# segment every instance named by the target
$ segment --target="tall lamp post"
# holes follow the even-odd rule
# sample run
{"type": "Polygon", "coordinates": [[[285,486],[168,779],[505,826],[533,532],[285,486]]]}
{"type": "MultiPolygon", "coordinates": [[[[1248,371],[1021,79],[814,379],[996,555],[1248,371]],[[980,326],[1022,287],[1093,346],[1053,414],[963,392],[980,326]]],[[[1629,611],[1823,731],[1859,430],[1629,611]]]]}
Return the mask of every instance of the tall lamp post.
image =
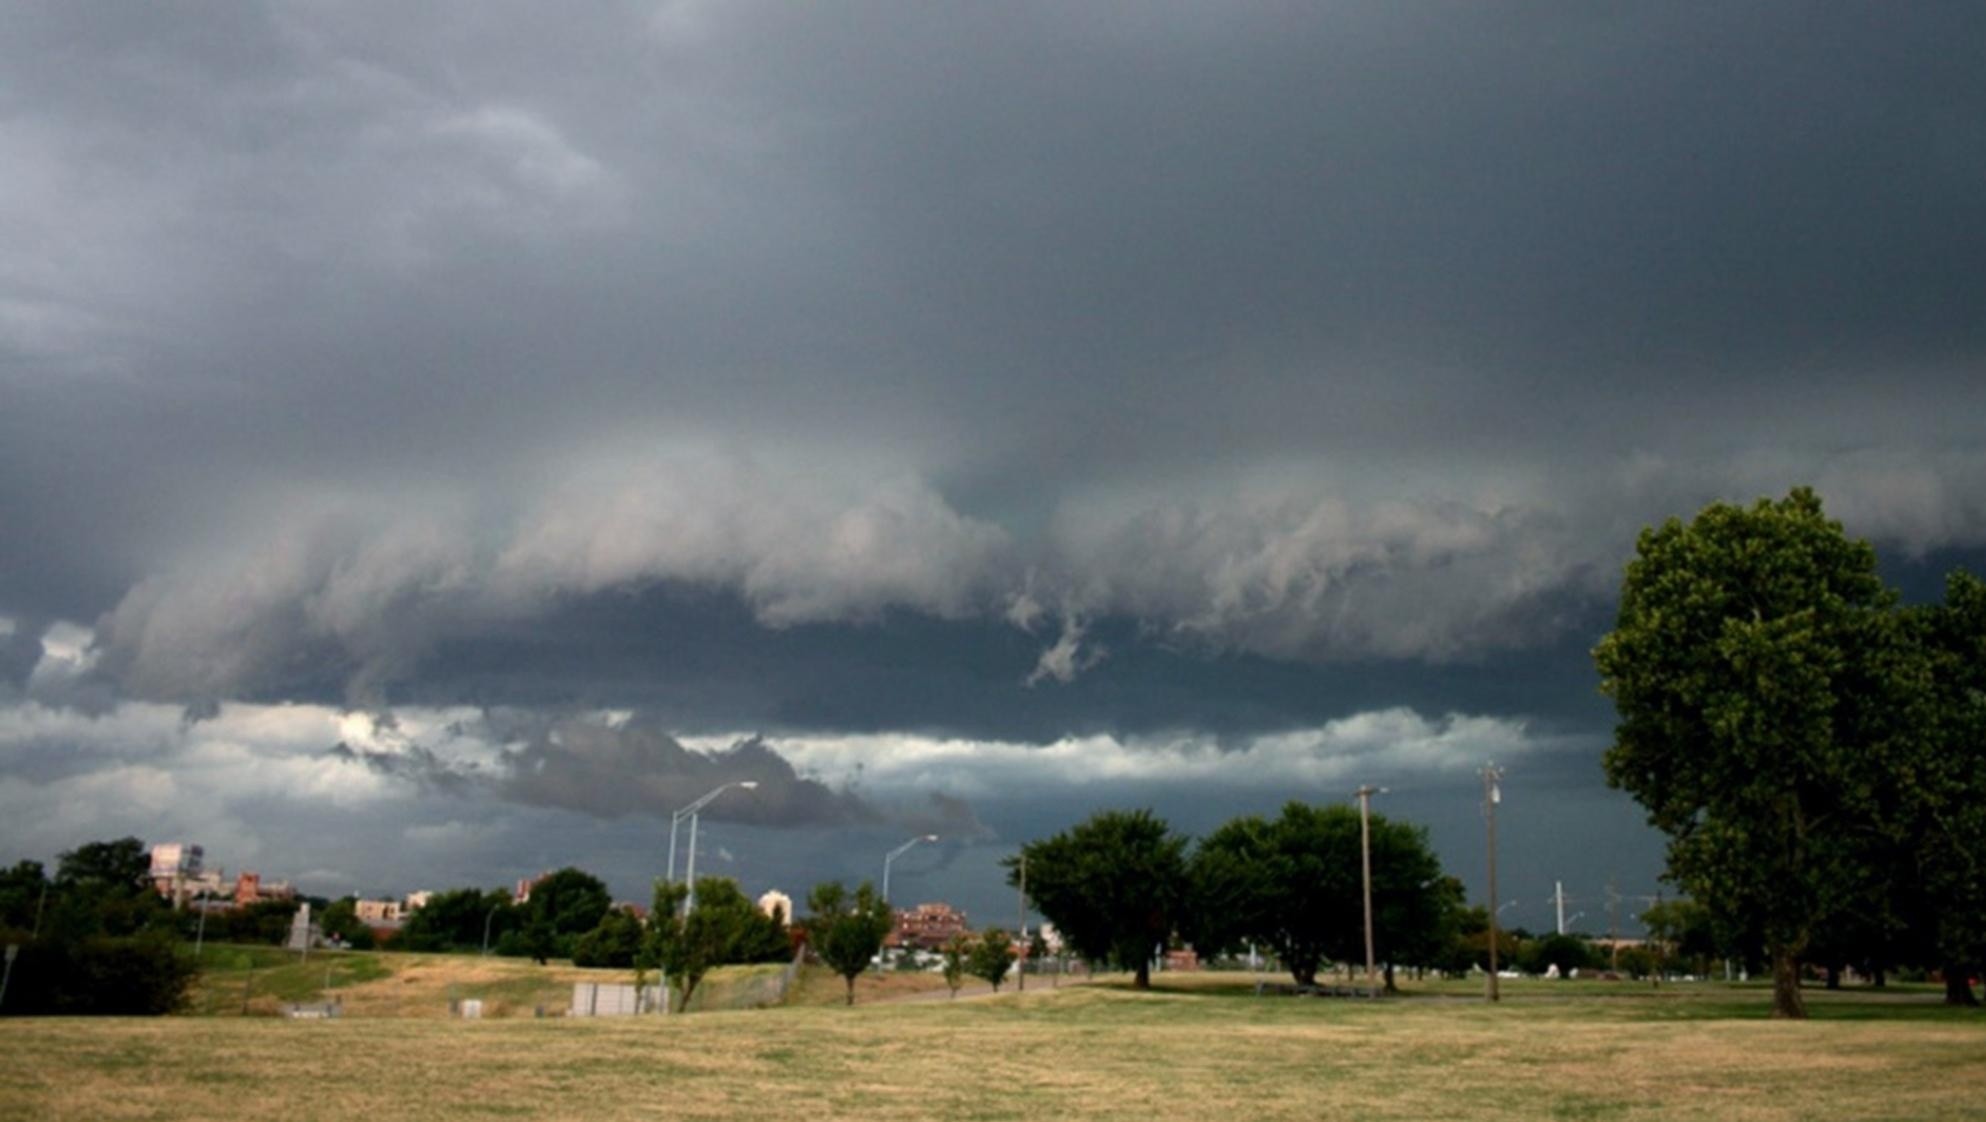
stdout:
{"type": "Polygon", "coordinates": [[[483,936],[481,953],[486,957],[490,952],[490,945],[491,931],[494,916],[504,905],[500,901],[492,905],[486,914],[483,936]]]}
{"type": "Polygon", "coordinates": [[[1493,1003],[1500,1001],[1498,950],[1500,938],[1498,917],[1501,910],[1497,900],[1496,857],[1496,808],[1500,801],[1500,781],[1503,773],[1492,762],[1482,772],[1484,787],[1484,809],[1487,826],[1487,843],[1489,963],[1486,994],[1487,1000],[1493,1003]]]}
{"type": "Polygon", "coordinates": [[[890,899],[890,885],[891,867],[894,860],[919,843],[939,841],[937,834],[927,834],[910,839],[886,854],[883,867],[882,894],[885,903],[890,899]]]}
{"type": "Polygon", "coordinates": [[[725,791],[735,787],[750,790],[759,786],[756,780],[743,780],[726,783],[709,792],[672,815],[668,871],[669,879],[674,882],[676,837],[678,824],[686,817],[690,822],[689,844],[685,880],[689,886],[689,891],[686,895],[682,914],[687,917],[694,906],[694,865],[699,811],[725,791]]]}
{"type": "Polygon", "coordinates": [[[1377,998],[1376,963],[1373,916],[1369,828],[1369,808],[1371,795],[1387,792],[1385,788],[1364,785],[1355,792],[1360,802],[1362,871],[1364,904],[1364,930],[1366,961],[1366,975],[1369,998],[1377,998]]]}

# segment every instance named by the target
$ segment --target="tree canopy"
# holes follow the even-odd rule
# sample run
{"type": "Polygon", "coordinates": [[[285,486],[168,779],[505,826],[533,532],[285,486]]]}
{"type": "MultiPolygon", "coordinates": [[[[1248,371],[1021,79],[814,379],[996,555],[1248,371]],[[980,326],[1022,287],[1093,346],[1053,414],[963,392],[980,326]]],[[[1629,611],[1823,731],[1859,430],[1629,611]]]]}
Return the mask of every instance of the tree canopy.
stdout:
{"type": "Polygon", "coordinates": [[[845,979],[847,1004],[853,1005],[855,980],[879,952],[894,923],[892,909],[870,882],[864,881],[852,895],[838,880],[816,885],[808,897],[809,916],[806,924],[809,941],[822,961],[845,979]]]}
{"type": "Polygon", "coordinates": [[[736,963],[772,961],[787,957],[789,944],[784,925],[775,917],[762,913],[730,877],[701,877],[696,880],[694,908],[685,917],[681,912],[689,887],[681,882],[659,881],[655,891],[643,961],[658,965],[677,991],[679,1010],[685,1010],[704,976],[715,966],[736,963]]]}
{"type": "Polygon", "coordinates": [[[1010,937],[1003,929],[993,928],[982,933],[972,944],[967,957],[967,968],[971,974],[988,982],[996,994],[1015,962],[1015,947],[1010,937]]]}
{"type": "Polygon", "coordinates": [[[1776,1014],[1804,1016],[1798,985],[1799,962],[1819,924],[1869,898],[1869,878],[1895,819],[1883,797],[1909,752],[1922,668],[1868,543],[1849,539],[1810,490],[1797,489],[1782,501],[1763,500],[1750,507],[1714,503],[1688,524],[1675,519],[1643,532],[1625,575],[1617,623],[1594,652],[1604,688],[1620,717],[1605,764],[1608,782],[1631,793],[1669,838],[1669,873],[1689,894],[1723,917],[1756,931],[1774,965],[1776,1014]]]}
{"type": "MultiPolygon", "coordinates": [[[[1351,961],[1364,958],[1364,917],[1360,813],[1352,806],[1314,806],[1291,801],[1273,821],[1254,816],[1232,819],[1202,841],[1191,861],[1192,904],[1186,936],[1204,957],[1233,950],[1246,941],[1274,951],[1299,985],[1313,985],[1320,965],[1329,960],[1351,961]]],[[[1460,884],[1444,876],[1422,828],[1374,814],[1370,818],[1375,949],[1381,961],[1437,966],[1455,937],[1460,884]]]]}
{"type": "Polygon", "coordinates": [[[1148,810],[1102,812],[1060,834],[1025,846],[1019,859],[1008,859],[1009,884],[1019,885],[1025,861],[1027,897],[1082,957],[1134,971],[1138,988],[1148,988],[1151,959],[1185,916],[1187,895],[1186,840],[1148,810]]]}

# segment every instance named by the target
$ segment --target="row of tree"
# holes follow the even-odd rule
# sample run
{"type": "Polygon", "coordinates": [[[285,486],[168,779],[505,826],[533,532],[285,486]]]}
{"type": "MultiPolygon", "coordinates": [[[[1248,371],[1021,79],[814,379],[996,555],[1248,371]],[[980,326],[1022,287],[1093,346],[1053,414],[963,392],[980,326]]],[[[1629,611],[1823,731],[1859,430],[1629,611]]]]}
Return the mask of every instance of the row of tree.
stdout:
{"type": "Polygon", "coordinates": [[[1880,576],[1870,543],[1848,538],[1811,490],[1796,489],[1785,500],[1708,507],[1689,523],[1674,519],[1643,532],[1625,575],[1617,624],[1594,651],[1603,685],[1620,714],[1614,742],[1605,759],[1607,778],[1645,805],[1651,822],[1669,835],[1668,876],[1707,909],[1725,946],[1759,947],[1773,969],[1775,1014],[1804,1017],[1800,980],[1804,963],[1853,964],[1874,972],[1903,964],[1942,969],[1952,1003],[1978,1004],[1966,980],[1986,965],[1986,582],[1962,572],[1951,574],[1942,603],[1906,606],[1880,576]]]}
{"type": "MultiPolygon", "coordinates": [[[[1314,984],[1319,969],[1328,962],[1363,961],[1365,925],[1360,811],[1350,806],[1314,806],[1292,801],[1273,820],[1252,815],[1229,821],[1195,846],[1148,810],[1102,812],[1056,836],[1030,843],[1009,864],[1009,884],[1022,885],[1033,906],[1053,923],[1064,942],[1084,959],[1130,971],[1145,988],[1154,955],[1178,938],[1207,959],[1251,946],[1276,956],[1299,984],[1314,984]]],[[[1387,965],[1386,985],[1393,987],[1395,966],[1453,970],[1464,919],[1462,885],[1443,873],[1423,828],[1374,814],[1369,819],[1373,934],[1376,958],[1387,965]]]]}

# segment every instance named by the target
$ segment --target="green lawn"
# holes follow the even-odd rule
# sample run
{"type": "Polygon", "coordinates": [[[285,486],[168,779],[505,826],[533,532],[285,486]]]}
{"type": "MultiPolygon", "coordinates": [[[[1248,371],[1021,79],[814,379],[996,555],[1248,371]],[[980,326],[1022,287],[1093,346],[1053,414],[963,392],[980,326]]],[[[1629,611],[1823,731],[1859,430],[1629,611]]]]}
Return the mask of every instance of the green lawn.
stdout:
{"type": "Polygon", "coordinates": [[[1384,1002],[1253,996],[1245,979],[1168,975],[1153,994],[1114,985],[1043,987],[972,1000],[799,1007],[639,1019],[462,1021],[351,1017],[327,1023],[232,1017],[0,1022],[0,1116],[28,1118],[398,1117],[711,1118],[790,1115],[881,1120],[945,1118],[1250,1119],[1976,1119],[1986,1115],[1986,1014],[1944,1010],[1924,991],[1810,993],[1816,1019],[1796,1024],[1766,1019],[1764,989],[1707,985],[1648,988],[1600,983],[1519,984],[1499,1007],[1441,990],[1384,1002]]]}

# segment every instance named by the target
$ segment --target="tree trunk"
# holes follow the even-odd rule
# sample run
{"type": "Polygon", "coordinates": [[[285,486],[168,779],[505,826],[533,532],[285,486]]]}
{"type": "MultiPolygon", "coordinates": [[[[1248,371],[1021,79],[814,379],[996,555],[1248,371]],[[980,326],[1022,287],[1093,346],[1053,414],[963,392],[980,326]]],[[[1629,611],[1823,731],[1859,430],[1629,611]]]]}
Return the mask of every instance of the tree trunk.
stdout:
{"type": "Polygon", "coordinates": [[[1800,965],[1796,954],[1789,948],[1779,947],[1772,950],[1774,987],[1773,998],[1773,1016],[1777,1018],[1805,1019],[1807,1014],[1800,988],[1800,965]]]}
{"type": "Polygon", "coordinates": [[[1829,964],[1826,968],[1826,979],[1825,988],[1832,991],[1841,989],[1842,973],[1841,967],[1835,964],[1829,964]]]}
{"type": "Polygon", "coordinates": [[[1294,980],[1298,986],[1314,986],[1316,981],[1316,964],[1291,963],[1291,972],[1294,980]]]}
{"type": "Polygon", "coordinates": [[[855,975],[844,975],[846,986],[846,996],[845,1005],[852,1006],[854,1002],[855,979],[855,975]]]}
{"type": "Polygon", "coordinates": [[[1142,990],[1150,988],[1150,967],[1148,961],[1141,960],[1136,970],[1135,977],[1135,987],[1142,990]]]}
{"type": "Polygon", "coordinates": [[[1946,963],[1943,970],[1945,982],[1945,991],[1944,1004],[1952,1006],[1978,1007],[1981,1002],[1974,994],[1965,968],[1956,964],[1946,963]]]}
{"type": "Polygon", "coordinates": [[[1388,994],[1398,994],[1397,990],[1394,965],[1389,962],[1383,967],[1384,992],[1388,994]]]}
{"type": "Polygon", "coordinates": [[[1881,989],[1886,988],[1887,976],[1887,972],[1886,967],[1874,967],[1872,978],[1872,984],[1874,988],[1881,989]]]}

